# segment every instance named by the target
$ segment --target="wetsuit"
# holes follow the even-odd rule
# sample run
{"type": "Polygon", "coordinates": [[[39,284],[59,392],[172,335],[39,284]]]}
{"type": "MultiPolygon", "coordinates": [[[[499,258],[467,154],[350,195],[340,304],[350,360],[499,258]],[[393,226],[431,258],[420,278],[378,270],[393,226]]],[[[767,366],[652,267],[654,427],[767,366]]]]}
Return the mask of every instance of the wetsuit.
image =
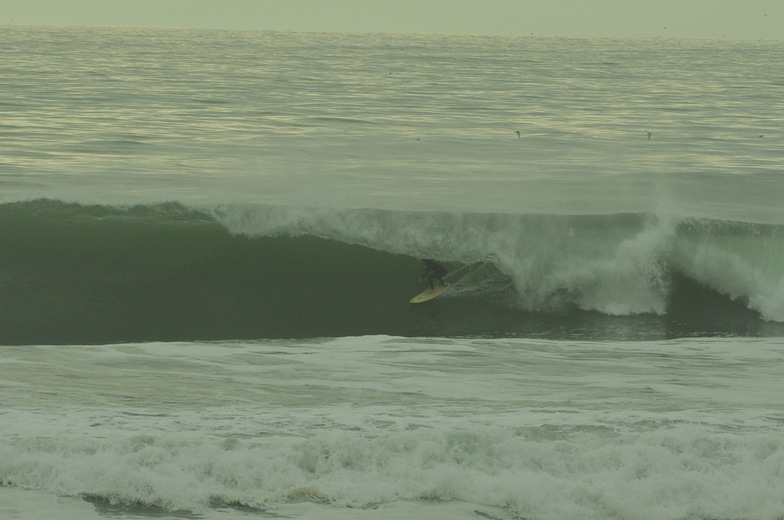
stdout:
{"type": "Polygon", "coordinates": [[[429,259],[422,259],[425,266],[422,277],[419,279],[426,277],[432,290],[434,287],[434,280],[438,281],[442,285],[447,285],[443,278],[447,274],[447,270],[444,266],[433,260],[429,259]]]}

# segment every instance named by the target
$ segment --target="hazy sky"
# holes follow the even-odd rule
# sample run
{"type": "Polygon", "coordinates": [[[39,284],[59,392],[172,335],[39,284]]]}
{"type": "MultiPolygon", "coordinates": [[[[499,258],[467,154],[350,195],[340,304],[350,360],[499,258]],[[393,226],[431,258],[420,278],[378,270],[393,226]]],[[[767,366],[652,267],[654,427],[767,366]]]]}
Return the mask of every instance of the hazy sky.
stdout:
{"type": "Polygon", "coordinates": [[[784,39],[784,0],[0,0],[0,25],[55,25],[210,28],[349,32],[398,32],[545,35],[669,36],[675,37],[761,39],[784,39]]]}

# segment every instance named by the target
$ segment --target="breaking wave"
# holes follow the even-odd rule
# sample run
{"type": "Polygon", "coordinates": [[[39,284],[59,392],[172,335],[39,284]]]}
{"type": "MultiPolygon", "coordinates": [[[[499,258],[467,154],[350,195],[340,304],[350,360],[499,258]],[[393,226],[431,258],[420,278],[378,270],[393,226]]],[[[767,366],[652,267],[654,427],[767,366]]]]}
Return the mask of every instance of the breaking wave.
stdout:
{"type": "Polygon", "coordinates": [[[782,334],[784,325],[784,228],[773,225],[703,219],[670,219],[648,214],[584,215],[532,215],[406,212],[242,205],[188,207],[174,203],[121,207],[82,205],[49,200],[0,204],[0,306],[2,343],[91,343],[124,341],[307,337],[331,337],[366,334],[468,336],[620,337],[624,339],[708,334],[753,335],[782,334]],[[411,307],[407,300],[424,288],[417,282],[420,257],[440,259],[450,270],[451,290],[430,304],[411,307]]]}

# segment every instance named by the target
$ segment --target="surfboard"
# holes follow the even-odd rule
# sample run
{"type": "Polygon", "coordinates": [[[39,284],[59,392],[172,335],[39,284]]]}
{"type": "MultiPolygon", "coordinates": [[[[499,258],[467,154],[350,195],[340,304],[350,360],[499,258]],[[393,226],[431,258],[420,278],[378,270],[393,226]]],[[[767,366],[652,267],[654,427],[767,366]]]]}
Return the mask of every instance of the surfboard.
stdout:
{"type": "Polygon", "coordinates": [[[444,286],[440,286],[433,289],[428,289],[419,294],[415,296],[409,301],[414,304],[426,302],[433,299],[442,294],[449,288],[449,284],[444,286]]]}

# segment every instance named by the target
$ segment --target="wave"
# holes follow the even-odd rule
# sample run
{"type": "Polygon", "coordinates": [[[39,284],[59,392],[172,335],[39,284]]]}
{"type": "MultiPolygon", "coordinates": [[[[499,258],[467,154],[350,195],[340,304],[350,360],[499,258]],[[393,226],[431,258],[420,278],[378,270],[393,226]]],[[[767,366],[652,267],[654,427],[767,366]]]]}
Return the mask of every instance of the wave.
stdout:
{"type": "Polygon", "coordinates": [[[781,335],[784,331],[784,230],[781,226],[703,219],[675,219],[646,214],[586,215],[531,215],[405,212],[241,205],[186,206],[174,203],[116,207],[36,200],[0,205],[0,306],[2,343],[95,343],[123,341],[319,337],[373,334],[463,336],[512,336],[642,338],[693,335],[781,335]],[[452,289],[429,305],[409,306],[408,299],[424,288],[417,282],[420,257],[440,259],[451,271],[452,289]]]}

